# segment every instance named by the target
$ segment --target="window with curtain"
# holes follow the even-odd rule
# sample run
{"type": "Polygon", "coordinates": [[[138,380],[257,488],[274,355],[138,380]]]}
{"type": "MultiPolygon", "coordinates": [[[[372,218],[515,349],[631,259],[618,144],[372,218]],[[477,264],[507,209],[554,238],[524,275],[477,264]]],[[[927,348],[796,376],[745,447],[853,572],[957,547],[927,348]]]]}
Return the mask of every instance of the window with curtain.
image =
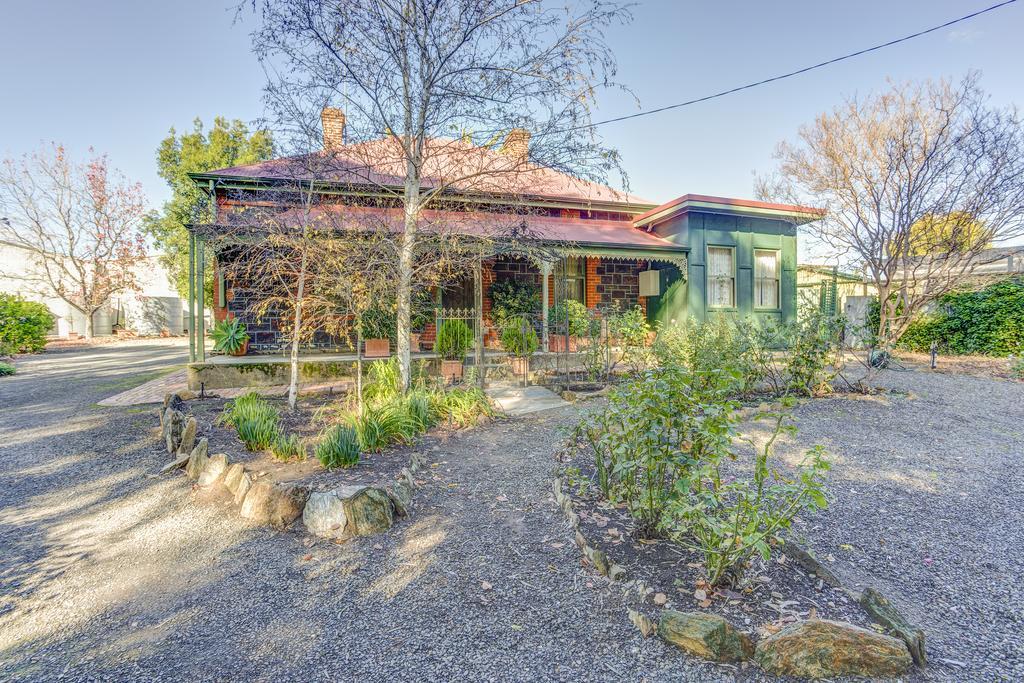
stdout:
{"type": "Polygon", "coordinates": [[[566,257],[562,262],[562,269],[566,286],[565,291],[565,298],[577,301],[586,305],[585,296],[585,266],[583,257],[566,257]]]}
{"type": "Polygon", "coordinates": [[[733,257],[733,249],[726,247],[708,247],[707,255],[708,259],[707,269],[708,275],[708,306],[713,307],[735,307],[735,281],[733,257]]]}
{"type": "Polygon", "coordinates": [[[780,284],[779,275],[778,252],[773,250],[754,250],[754,306],[760,308],[775,309],[779,308],[779,290],[780,284]]]}

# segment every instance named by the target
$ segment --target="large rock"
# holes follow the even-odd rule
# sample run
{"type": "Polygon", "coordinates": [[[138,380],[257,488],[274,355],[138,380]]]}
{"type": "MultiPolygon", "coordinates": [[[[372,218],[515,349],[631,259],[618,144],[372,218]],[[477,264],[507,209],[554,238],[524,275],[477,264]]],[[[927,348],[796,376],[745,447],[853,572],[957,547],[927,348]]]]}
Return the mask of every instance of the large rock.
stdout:
{"type": "Polygon", "coordinates": [[[662,610],[658,626],[658,635],[662,638],[690,654],[713,661],[724,662],[746,661],[754,654],[754,646],[749,637],[733,628],[731,624],[720,616],[698,612],[683,613],[672,610],[662,610]]]}
{"type": "Polygon", "coordinates": [[[334,490],[314,493],[310,497],[303,514],[303,522],[313,535],[337,539],[378,534],[390,529],[394,520],[394,503],[386,491],[377,487],[345,486],[334,490]]]}
{"type": "Polygon", "coordinates": [[[238,478],[237,484],[235,484],[234,495],[234,504],[240,506],[242,505],[253,483],[253,476],[248,472],[243,470],[242,474],[238,478]]]}
{"type": "Polygon", "coordinates": [[[917,666],[926,666],[925,640],[924,631],[909,623],[906,619],[888,599],[878,591],[869,587],[861,595],[859,602],[868,614],[895,633],[907,646],[913,660],[917,666]]]}
{"type": "Polygon", "coordinates": [[[260,481],[252,484],[242,503],[241,514],[244,518],[281,529],[285,528],[302,514],[310,494],[308,487],[294,484],[274,484],[268,481],[260,481]]]}
{"type": "Polygon", "coordinates": [[[870,678],[886,678],[899,676],[909,668],[912,660],[906,645],[900,640],[845,623],[822,620],[809,620],[792,625],[757,643],[755,656],[761,667],[770,674],[809,678],[832,678],[842,676],[858,676],[870,678]]]}
{"type": "Polygon", "coordinates": [[[240,463],[234,463],[229,466],[225,472],[223,483],[225,487],[233,496],[237,494],[245,471],[244,466],[240,463]]]}
{"type": "Polygon", "coordinates": [[[212,487],[222,482],[222,479],[228,467],[228,460],[227,455],[222,453],[211,456],[199,476],[197,482],[200,487],[212,487]]]}
{"type": "Polygon", "coordinates": [[[197,430],[197,422],[194,416],[189,416],[185,421],[180,436],[176,452],[178,456],[189,454],[195,446],[195,442],[197,430]]]}
{"type": "Polygon", "coordinates": [[[197,480],[205,468],[209,460],[208,453],[208,440],[204,437],[193,449],[190,455],[188,463],[186,465],[186,476],[193,481],[197,480]]]}
{"type": "Polygon", "coordinates": [[[179,411],[172,408],[167,408],[163,422],[163,436],[166,448],[169,454],[175,453],[180,442],[184,419],[184,415],[179,411]]]}
{"type": "Polygon", "coordinates": [[[409,509],[411,505],[413,489],[406,480],[402,479],[385,489],[391,499],[397,514],[404,517],[409,515],[409,509]]]}

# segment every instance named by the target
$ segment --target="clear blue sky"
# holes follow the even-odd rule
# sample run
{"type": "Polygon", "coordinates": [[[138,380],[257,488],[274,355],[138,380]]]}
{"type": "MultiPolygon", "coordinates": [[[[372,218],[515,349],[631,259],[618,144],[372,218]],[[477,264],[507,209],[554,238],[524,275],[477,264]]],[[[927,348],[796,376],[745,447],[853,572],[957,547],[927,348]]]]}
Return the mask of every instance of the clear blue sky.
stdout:
{"type": "MultiPolygon", "coordinates": [[[[197,116],[208,122],[216,115],[253,121],[261,115],[262,74],[249,49],[247,17],[238,25],[228,0],[177,0],[170,2],[51,0],[43,2],[0,0],[0,155],[22,154],[49,140],[62,141],[78,155],[91,146],[110,155],[113,164],[143,184],[155,207],[169,192],[155,172],[155,148],[171,126],[186,129],[197,116]]],[[[888,76],[899,80],[962,75],[971,68],[983,72],[982,84],[999,104],[1024,104],[1024,80],[1019,47],[1024,25],[1024,3],[1016,4],[930,36],[786,81],[692,107],[604,127],[605,139],[622,152],[635,194],[663,202],[686,192],[751,197],[753,174],[773,167],[772,152],[778,140],[793,137],[798,126],[838,103],[844,95],[884,88],[888,76]]],[[[790,1],[640,0],[633,24],[616,29],[609,38],[619,58],[620,80],[631,86],[646,109],[662,106],[783,72],[909,33],[988,6],[996,0],[859,0],[855,2],[790,1]]],[[[615,93],[602,100],[598,119],[636,111],[633,102],[615,93]]]]}

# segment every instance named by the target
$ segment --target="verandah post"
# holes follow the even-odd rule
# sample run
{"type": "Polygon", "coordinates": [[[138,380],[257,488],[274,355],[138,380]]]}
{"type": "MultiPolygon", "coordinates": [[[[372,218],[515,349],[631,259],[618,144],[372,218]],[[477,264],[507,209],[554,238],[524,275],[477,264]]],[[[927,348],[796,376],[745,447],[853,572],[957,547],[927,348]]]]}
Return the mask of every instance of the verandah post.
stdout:
{"type": "Polygon", "coordinates": [[[205,240],[200,238],[196,240],[197,276],[196,280],[197,296],[196,335],[196,350],[197,362],[205,363],[205,240]]]}
{"type": "Polygon", "coordinates": [[[551,263],[546,259],[541,262],[542,292],[542,351],[549,352],[549,278],[551,271],[551,263]]]}
{"type": "Polygon", "coordinates": [[[484,369],[483,336],[483,323],[482,266],[482,257],[478,257],[474,267],[474,303],[476,323],[475,328],[475,353],[474,362],[476,367],[477,381],[481,389],[485,386],[484,369]]]}
{"type": "Polygon", "coordinates": [[[189,247],[188,266],[188,315],[187,319],[189,339],[189,361],[193,363],[196,361],[195,325],[195,236],[190,230],[188,246],[189,247]]]}

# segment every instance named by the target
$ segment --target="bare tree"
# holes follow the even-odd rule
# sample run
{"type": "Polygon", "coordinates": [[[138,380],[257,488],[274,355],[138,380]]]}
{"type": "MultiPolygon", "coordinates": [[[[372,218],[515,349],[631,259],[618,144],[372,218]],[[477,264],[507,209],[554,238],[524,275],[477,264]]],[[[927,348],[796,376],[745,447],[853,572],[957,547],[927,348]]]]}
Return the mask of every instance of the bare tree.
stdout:
{"type": "Polygon", "coordinates": [[[525,191],[531,183],[543,190],[542,166],[596,181],[619,169],[617,154],[602,147],[589,125],[591,108],[599,87],[611,86],[615,63],[601,32],[612,23],[629,18],[624,9],[615,3],[596,1],[571,9],[533,0],[252,0],[262,25],[253,33],[254,49],[271,76],[266,91],[268,106],[283,137],[308,150],[310,141],[319,139],[320,111],[332,104],[345,110],[347,134],[354,143],[337,150],[340,168],[350,175],[361,173],[358,184],[376,186],[382,200],[402,208],[397,254],[397,350],[403,386],[407,388],[410,374],[410,305],[416,259],[425,209],[444,206],[454,196],[525,191]],[[500,159],[480,151],[500,144],[505,153],[500,159]]]}
{"type": "Polygon", "coordinates": [[[946,81],[893,85],[886,93],[852,99],[800,129],[798,144],[781,143],[776,156],[781,161],[778,175],[758,182],[760,196],[820,207],[825,213],[808,229],[840,257],[865,268],[878,288],[882,312],[877,337],[880,347],[889,349],[923,310],[942,295],[970,283],[975,270],[986,264],[985,248],[1024,235],[1024,140],[1017,111],[992,108],[972,73],[958,83],[946,81]]]}
{"type": "Polygon", "coordinates": [[[47,153],[41,152],[17,160],[6,159],[0,168],[0,241],[25,251],[31,260],[26,271],[6,275],[29,282],[43,294],[53,294],[86,316],[86,338],[93,337],[93,315],[117,294],[138,289],[138,267],[147,254],[141,228],[145,207],[141,185],[130,183],[111,169],[105,156],[95,155],[84,164],[72,163],[62,146],[56,144],[47,153]]]}

